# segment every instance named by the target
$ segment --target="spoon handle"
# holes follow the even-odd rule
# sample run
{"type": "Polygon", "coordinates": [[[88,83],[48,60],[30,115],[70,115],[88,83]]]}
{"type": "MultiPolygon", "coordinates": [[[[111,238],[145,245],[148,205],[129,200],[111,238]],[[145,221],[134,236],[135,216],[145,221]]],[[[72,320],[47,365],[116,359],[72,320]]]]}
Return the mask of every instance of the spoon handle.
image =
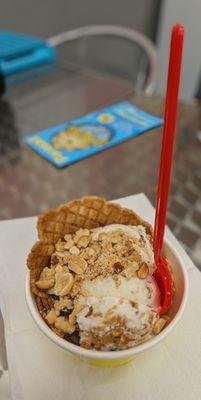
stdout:
{"type": "Polygon", "coordinates": [[[154,249],[155,261],[157,265],[162,254],[162,250],[166,218],[171,172],[174,141],[175,133],[175,127],[178,99],[178,95],[180,78],[182,54],[184,30],[183,26],[177,23],[172,30],[170,50],[168,75],[166,93],[165,109],[163,133],[162,140],[162,144],[158,185],[154,231],[154,249]]]}

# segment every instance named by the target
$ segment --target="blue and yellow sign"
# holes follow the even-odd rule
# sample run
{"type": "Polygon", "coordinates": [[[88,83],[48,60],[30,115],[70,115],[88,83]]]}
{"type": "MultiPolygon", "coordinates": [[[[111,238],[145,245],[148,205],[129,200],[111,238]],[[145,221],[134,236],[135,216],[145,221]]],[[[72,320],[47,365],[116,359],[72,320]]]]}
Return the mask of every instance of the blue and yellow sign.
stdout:
{"type": "Polygon", "coordinates": [[[27,135],[25,141],[29,146],[58,167],[63,167],[110,147],[118,144],[155,127],[162,125],[163,121],[156,117],[150,115],[137,108],[128,102],[125,101],[82,117],[69,123],[59,125],[38,133],[27,135]]]}

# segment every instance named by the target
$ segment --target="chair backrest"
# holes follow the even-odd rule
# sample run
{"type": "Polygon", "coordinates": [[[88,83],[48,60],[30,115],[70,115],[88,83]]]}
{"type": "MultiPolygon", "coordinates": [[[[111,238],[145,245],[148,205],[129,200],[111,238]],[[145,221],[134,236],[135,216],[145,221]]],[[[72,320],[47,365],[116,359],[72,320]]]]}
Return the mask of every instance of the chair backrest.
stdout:
{"type": "Polygon", "coordinates": [[[97,25],[95,26],[87,26],[64,32],[50,38],[49,42],[56,47],[64,43],[72,43],[77,42],[76,51],[71,48],[70,52],[74,62],[78,63],[89,68],[97,68],[110,73],[132,80],[135,91],[142,91],[148,94],[153,93],[156,85],[158,73],[159,63],[158,55],[155,47],[151,41],[144,35],[132,29],[126,27],[105,25],[97,25]],[[127,51],[121,54],[120,47],[120,42],[127,46],[127,51]],[[125,63],[127,64],[125,68],[125,63]]]}

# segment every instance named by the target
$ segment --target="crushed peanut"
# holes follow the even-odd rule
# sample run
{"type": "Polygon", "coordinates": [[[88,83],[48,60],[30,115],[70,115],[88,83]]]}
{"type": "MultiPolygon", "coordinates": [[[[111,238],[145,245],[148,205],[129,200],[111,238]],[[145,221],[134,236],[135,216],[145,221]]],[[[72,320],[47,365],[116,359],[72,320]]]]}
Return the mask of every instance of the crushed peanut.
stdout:
{"type": "Polygon", "coordinates": [[[56,313],[54,309],[51,309],[48,313],[45,318],[46,318],[47,322],[50,324],[52,324],[56,321],[57,317],[56,313]]]}
{"type": "Polygon", "coordinates": [[[52,288],[54,286],[55,280],[54,278],[48,278],[50,279],[46,278],[48,279],[44,279],[42,280],[36,281],[36,286],[41,289],[44,290],[52,288]]]}
{"type": "Polygon", "coordinates": [[[73,255],[71,255],[68,265],[69,269],[77,274],[82,274],[85,270],[87,267],[87,262],[79,256],[75,254],[73,255]]]}
{"type": "Polygon", "coordinates": [[[73,246],[72,246],[69,251],[70,251],[70,253],[75,255],[79,255],[80,251],[78,248],[79,247],[73,246]]]}
{"type": "Polygon", "coordinates": [[[66,296],[63,297],[58,300],[55,300],[54,303],[54,307],[56,312],[61,310],[65,308],[70,309],[74,308],[73,307],[73,304],[71,299],[70,299],[66,296]]]}
{"type": "Polygon", "coordinates": [[[81,247],[85,248],[87,247],[90,241],[90,237],[88,236],[83,236],[79,237],[79,238],[77,242],[77,246],[80,248],[83,248],[81,247]]]}
{"type": "Polygon", "coordinates": [[[161,317],[155,324],[153,328],[153,334],[155,335],[159,334],[164,327],[167,322],[169,318],[165,317],[161,317]]]}
{"type": "Polygon", "coordinates": [[[56,269],[52,268],[45,267],[42,271],[40,275],[40,280],[54,278],[55,274],[55,270],[56,269]]]}
{"type": "Polygon", "coordinates": [[[55,328],[59,330],[60,330],[65,333],[72,334],[75,330],[75,325],[71,325],[67,319],[65,317],[61,316],[59,318],[58,316],[55,322],[55,328]]]}
{"type": "Polygon", "coordinates": [[[82,304],[77,303],[77,305],[76,303],[72,312],[69,316],[69,321],[71,325],[74,325],[76,322],[76,317],[78,313],[82,310],[83,306],[82,304]]]}
{"type": "Polygon", "coordinates": [[[132,277],[137,276],[137,274],[135,268],[136,267],[133,267],[132,265],[128,267],[123,270],[121,274],[127,278],[128,279],[130,279],[132,277]]]}
{"type": "Polygon", "coordinates": [[[147,264],[143,263],[139,270],[138,269],[138,273],[137,273],[139,278],[141,279],[145,279],[147,277],[149,270],[147,264]]]}
{"type": "Polygon", "coordinates": [[[55,290],[55,294],[60,296],[64,296],[68,294],[70,291],[73,285],[74,281],[73,275],[71,273],[67,272],[57,272],[55,276],[56,277],[55,290]]]}

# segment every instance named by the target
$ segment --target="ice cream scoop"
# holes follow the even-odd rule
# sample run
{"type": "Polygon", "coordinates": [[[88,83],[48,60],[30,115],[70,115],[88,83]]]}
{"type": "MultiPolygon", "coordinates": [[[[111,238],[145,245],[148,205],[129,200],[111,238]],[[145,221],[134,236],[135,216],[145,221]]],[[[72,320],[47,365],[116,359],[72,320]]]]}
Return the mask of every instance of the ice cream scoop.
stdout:
{"type": "MultiPolygon", "coordinates": [[[[133,277],[124,276],[124,271],[120,274],[111,275],[103,277],[99,276],[92,280],[84,280],[81,293],[77,302],[83,306],[77,316],[77,323],[79,328],[80,340],[80,346],[87,348],[94,348],[100,350],[115,350],[127,348],[134,346],[150,338],[153,334],[153,327],[159,318],[158,311],[160,304],[160,292],[157,284],[152,275],[154,262],[153,251],[151,244],[146,235],[146,230],[140,226],[135,227],[116,224],[96,229],[92,235],[93,240],[98,240],[99,235],[122,231],[135,239],[132,243],[133,247],[133,251],[137,252],[140,258],[140,262],[145,261],[148,263],[150,272],[144,279],[139,278],[137,273],[133,277]]],[[[140,267],[137,264],[136,269],[140,267]]]]}
{"type": "Polygon", "coordinates": [[[88,294],[85,296],[80,296],[79,300],[84,306],[77,316],[77,321],[80,332],[80,344],[84,347],[88,346],[103,350],[114,350],[128,348],[138,344],[152,336],[153,327],[159,317],[157,311],[160,304],[160,294],[154,279],[149,276],[145,279],[140,279],[136,277],[128,279],[122,276],[119,276],[118,288],[113,277],[100,278],[90,281],[84,283],[84,290],[88,294]]]}

